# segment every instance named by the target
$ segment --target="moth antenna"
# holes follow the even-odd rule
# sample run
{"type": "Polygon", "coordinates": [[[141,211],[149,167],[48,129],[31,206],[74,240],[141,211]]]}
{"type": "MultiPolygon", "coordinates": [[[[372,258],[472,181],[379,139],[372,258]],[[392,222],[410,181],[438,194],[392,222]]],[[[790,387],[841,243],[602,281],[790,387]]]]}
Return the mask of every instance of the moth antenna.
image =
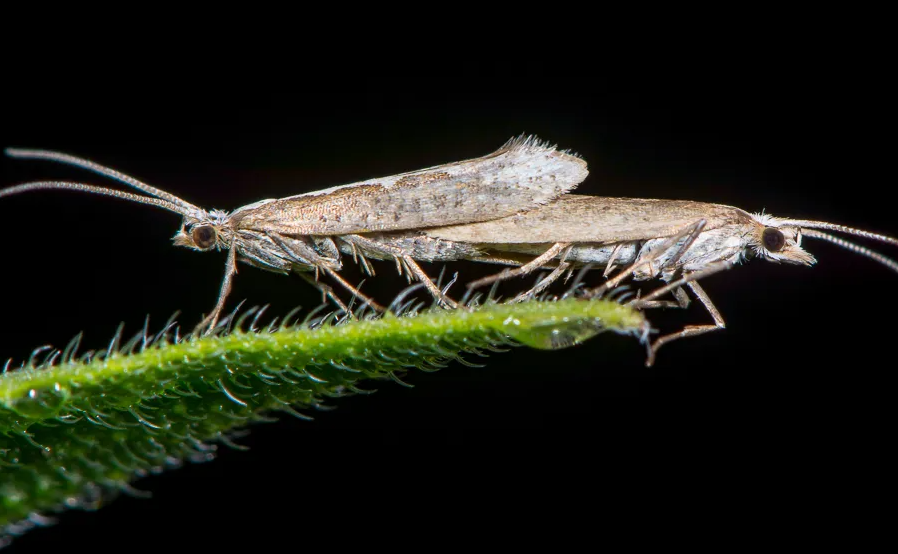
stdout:
{"type": "Polygon", "coordinates": [[[7,148],[4,153],[10,157],[22,159],[42,159],[79,167],[116,180],[153,196],[159,198],[186,209],[199,210],[199,208],[173,195],[112,169],[88,160],[57,152],[42,150],[7,148]]]}
{"type": "MultiPolygon", "coordinates": [[[[783,220],[781,224],[797,226],[803,229],[825,229],[844,233],[889,244],[898,246],[898,239],[891,237],[841,225],[818,221],[796,220],[783,220]]],[[[825,236],[832,238],[829,234],[825,236]]],[[[803,233],[810,235],[809,233],[803,233]]]]}
{"type": "MultiPolygon", "coordinates": [[[[835,244],[848,250],[872,259],[886,266],[894,271],[898,272],[898,261],[887,257],[870,249],[835,236],[815,230],[802,230],[803,235],[814,238],[818,238],[835,244]]],[[[868,234],[874,237],[867,237],[869,238],[880,237],[888,240],[882,242],[895,241],[898,245],[898,241],[880,235],[868,234]]]]}
{"type": "Polygon", "coordinates": [[[156,206],[185,216],[195,214],[193,210],[202,211],[198,208],[188,209],[182,206],[163,199],[148,197],[136,194],[79,183],[50,181],[37,181],[23,184],[0,190],[0,198],[30,191],[55,189],[72,190],[93,194],[109,196],[138,203],[156,206]]]}

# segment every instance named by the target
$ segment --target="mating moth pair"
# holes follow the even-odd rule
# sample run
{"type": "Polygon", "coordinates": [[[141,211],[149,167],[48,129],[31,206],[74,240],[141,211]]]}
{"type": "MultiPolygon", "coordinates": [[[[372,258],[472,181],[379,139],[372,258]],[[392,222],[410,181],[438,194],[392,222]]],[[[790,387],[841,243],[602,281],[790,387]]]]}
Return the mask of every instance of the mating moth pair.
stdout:
{"type": "Polygon", "coordinates": [[[349,255],[372,274],[368,259],[395,260],[399,271],[421,282],[442,306],[458,307],[425,273],[417,262],[477,261],[512,266],[495,275],[467,284],[471,288],[552,267],[551,273],[516,301],[534,295],[577,266],[601,268],[608,281],[583,295],[596,296],[630,277],[639,281],[658,278],[669,284],[635,302],[636,307],[687,306],[690,300],[682,286],[688,287],[712,316],[713,324],[687,326],[680,332],[660,337],[651,344],[647,365],[652,365],[656,350],[669,341],[724,328],[724,320],[697,280],[754,256],[774,261],[812,266],[816,259],[801,247],[803,237],[821,238],[868,257],[898,272],[898,262],[822,229],[898,245],[898,239],[825,222],[785,219],[750,213],[731,206],[688,201],[598,197],[569,194],[589,174],[584,159],[530,137],[512,139],[488,156],[279,199],[262,200],[230,212],[202,209],[171,194],[96,163],[65,154],[39,150],[7,149],[10,157],[50,160],[80,167],[119,181],[145,194],[138,194],[73,182],[47,181],[26,183],[0,191],[0,198],[31,190],[64,189],[111,196],[167,209],[183,216],[173,243],[201,251],[228,250],[224,276],[216,306],[199,326],[212,330],[224,309],[238,261],[277,273],[297,272],[344,309],[348,309],[330,287],[321,282],[322,273],[377,310],[384,309],[339,276],[344,255],[349,255]],[[655,300],[669,291],[675,300],[655,300]]]}

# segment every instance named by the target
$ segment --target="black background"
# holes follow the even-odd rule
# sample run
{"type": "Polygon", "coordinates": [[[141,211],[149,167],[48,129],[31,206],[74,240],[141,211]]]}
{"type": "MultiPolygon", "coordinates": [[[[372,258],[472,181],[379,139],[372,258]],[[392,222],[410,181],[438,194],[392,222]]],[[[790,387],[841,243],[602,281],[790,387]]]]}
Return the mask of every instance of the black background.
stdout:
{"type": "MultiPolygon", "coordinates": [[[[644,368],[644,349],[633,339],[606,334],[572,349],[553,352],[519,349],[488,359],[485,369],[454,365],[435,374],[410,373],[411,390],[386,381],[375,395],[344,399],[310,423],[289,418],[255,427],[245,440],[250,452],[223,451],[217,461],[141,481],[136,486],[154,492],[152,501],[124,498],[94,514],[67,513],[57,526],[18,540],[14,550],[33,551],[56,544],[90,544],[95,552],[114,550],[120,537],[140,536],[149,545],[168,545],[172,533],[181,533],[178,544],[220,547],[246,535],[284,541],[307,526],[323,530],[336,521],[376,521],[385,534],[399,532],[407,520],[460,505],[459,518],[529,507],[534,496],[600,498],[602,489],[629,478],[616,467],[643,468],[640,480],[679,479],[670,461],[687,459],[710,473],[732,471],[748,487],[773,475],[812,496],[833,494],[837,458],[875,459],[886,406],[878,392],[892,386],[896,275],[884,267],[825,243],[804,242],[820,262],[813,269],[754,261],[702,283],[729,324],[727,330],[666,346],[652,369],[644,368]]],[[[314,93],[298,89],[242,94],[174,87],[163,93],[131,88],[21,94],[0,130],[1,145],[54,149],[90,158],[208,208],[232,209],[264,198],[280,197],[486,154],[523,131],[575,150],[589,162],[591,174],[578,193],[716,202],[784,216],[821,219],[898,236],[894,207],[894,146],[890,96],[875,75],[861,72],[769,70],[748,65],[723,76],[714,69],[643,75],[616,92],[592,85],[559,90],[515,85],[475,94],[470,83],[435,95],[370,86],[356,92],[314,93]]],[[[69,192],[43,192],[2,199],[0,210],[3,242],[0,355],[20,360],[41,344],[63,345],[80,330],[88,347],[105,345],[121,320],[135,333],[148,313],[157,326],[178,309],[183,323],[193,323],[215,303],[225,254],[202,254],[170,246],[180,218],[157,209],[69,192]]],[[[319,295],[302,281],[242,266],[231,299],[271,304],[270,315],[319,304],[319,295]]],[[[117,186],[89,173],[49,163],[3,159],[1,186],[38,179],[62,179],[117,186]]],[[[650,313],[653,323],[668,330],[711,320],[695,303],[689,310],[650,313]]],[[[389,263],[377,263],[378,276],[364,287],[384,302],[403,287],[389,263]]],[[[467,280],[496,269],[464,263],[451,266],[467,280]]],[[[352,282],[360,277],[351,262],[344,275],[352,282]]]]}

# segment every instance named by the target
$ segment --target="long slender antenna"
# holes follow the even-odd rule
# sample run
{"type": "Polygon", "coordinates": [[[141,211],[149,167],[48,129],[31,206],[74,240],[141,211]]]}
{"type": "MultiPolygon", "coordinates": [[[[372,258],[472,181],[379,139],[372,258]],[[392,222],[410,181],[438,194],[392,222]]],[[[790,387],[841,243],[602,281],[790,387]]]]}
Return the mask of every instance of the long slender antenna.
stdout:
{"type": "Polygon", "coordinates": [[[75,166],[88,170],[119,181],[125,184],[142,191],[152,196],[159,198],[186,209],[201,211],[201,209],[171,194],[151,186],[122,173],[91,161],[66,154],[52,151],[11,148],[7,148],[4,153],[10,157],[24,159],[42,159],[75,166]]]}
{"type": "MultiPolygon", "coordinates": [[[[851,251],[872,259],[888,267],[894,271],[898,272],[898,261],[894,260],[867,248],[838,237],[812,229],[803,229],[802,234],[807,237],[818,238],[832,243],[851,251]]],[[[861,231],[861,236],[874,235],[870,238],[880,237],[888,240],[882,242],[893,242],[898,243],[895,239],[861,231]]],[[[833,226],[837,228],[842,226],[833,226]]]]}
{"type": "Polygon", "coordinates": [[[198,208],[190,208],[161,199],[149,197],[121,191],[79,183],[67,182],[44,181],[40,182],[31,182],[0,190],[0,198],[34,190],[60,189],[67,190],[72,190],[94,194],[110,196],[139,203],[157,206],[179,214],[187,216],[195,214],[194,210],[203,211],[198,208]]]}
{"type": "Polygon", "coordinates": [[[790,219],[781,221],[781,225],[790,225],[799,227],[803,229],[825,229],[844,233],[898,246],[898,239],[891,237],[862,230],[848,227],[841,225],[818,221],[798,220],[793,220],[790,219]]]}

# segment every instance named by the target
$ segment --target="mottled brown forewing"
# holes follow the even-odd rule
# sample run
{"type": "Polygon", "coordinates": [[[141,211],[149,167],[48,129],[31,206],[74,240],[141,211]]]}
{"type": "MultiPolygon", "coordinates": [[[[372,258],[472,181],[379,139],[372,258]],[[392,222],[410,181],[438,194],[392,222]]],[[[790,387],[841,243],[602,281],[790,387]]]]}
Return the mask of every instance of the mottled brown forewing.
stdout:
{"type": "Polygon", "coordinates": [[[518,139],[510,142],[497,151],[487,156],[385,178],[372,180],[282,199],[265,201],[242,208],[231,215],[231,222],[239,229],[263,230],[288,235],[340,235],[369,232],[414,229],[483,221],[507,216],[548,203],[576,187],[588,174],[585,160],[531,139],[518,139]]]}

